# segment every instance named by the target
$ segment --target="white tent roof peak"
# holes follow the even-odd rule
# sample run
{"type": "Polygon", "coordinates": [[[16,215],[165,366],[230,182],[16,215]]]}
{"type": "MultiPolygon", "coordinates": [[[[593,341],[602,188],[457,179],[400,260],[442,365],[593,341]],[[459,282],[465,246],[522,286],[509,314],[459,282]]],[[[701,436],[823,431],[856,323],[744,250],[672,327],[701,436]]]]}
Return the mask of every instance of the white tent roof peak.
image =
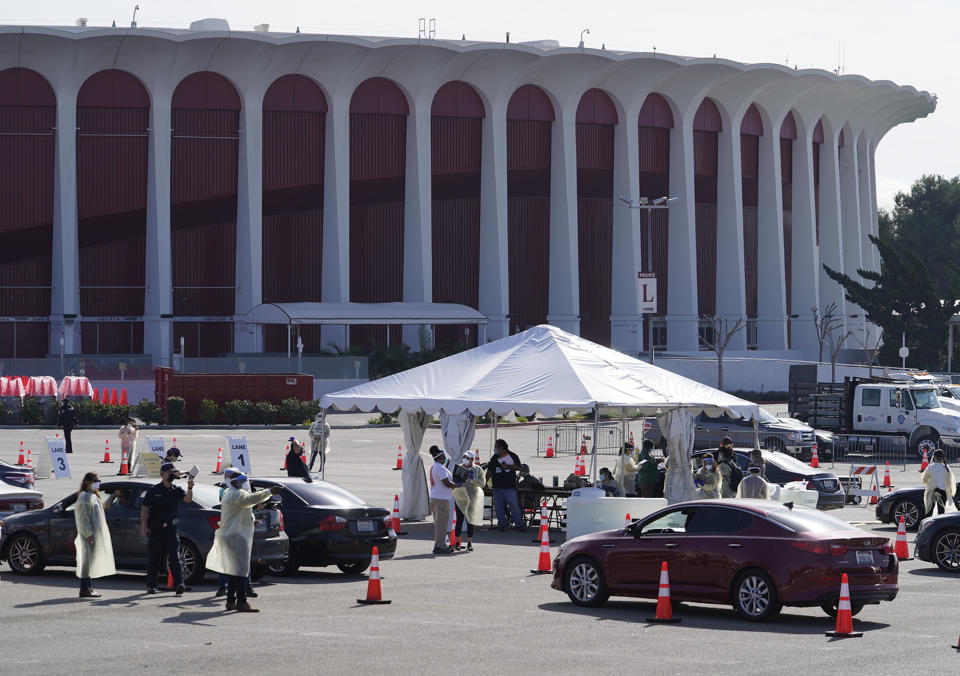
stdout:
{"type": "Polygon", "coordinates": [[[483,415],[490,409],[500,416],[513,411],[521,415],[555,415],[564,409],[589,409],[595,406],[638,409],[645,415],[658,415],[676,407],[717,414],[724,412],[749,418],[759,415],[757,405],[550,326],[540,325],[525,331],[419,367],[324,396],[320,405],[341,410],[394,410],[458,413],[468,410],[475,415],[483,415]]]}

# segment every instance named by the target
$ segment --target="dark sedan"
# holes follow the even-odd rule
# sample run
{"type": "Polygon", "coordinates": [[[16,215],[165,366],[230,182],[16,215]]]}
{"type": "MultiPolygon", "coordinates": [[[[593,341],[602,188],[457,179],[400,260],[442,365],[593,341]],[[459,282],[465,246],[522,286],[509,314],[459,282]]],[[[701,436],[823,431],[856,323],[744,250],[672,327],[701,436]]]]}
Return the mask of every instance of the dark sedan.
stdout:
{"type": "MultiPolygon", "coordinates": [[[[72,507],[77,495],[72,494],[48,508],[14,515],[3,520],[0,541],[0,561],[6,560],[14,573],[27,575],[38,574],[47,566],[76,566],[76,552],[74,542],[76,531],[72,507]]],[[[144,493],[154,484],[140,481],[103,482],[100,493],[105,500],[116,493],[116,501],[105,514],[112,541],[115,562],[118,569],[145,569],[147,562],[147,542],[140,532],[140,510],[144,493]]],[[[213,542],[214,533],[219,524],[219,490],[213,486],[197,484],[193,489],[193,502],[181,504],[177,524],[180,540],[180,557],[186,584],[198,583],[205,575],[204,562],[213,542]]],[[[254,567],[262,572],[267,564],[287,558],[288,539],[283,530],[282,516],[276,508],[255,511],[255,534],[252,557],[254,567]]]]}
{"type": "MultiPolygon", "coordinates": [[[[766,478],[769,483],[783,485],[797,481],[805,481],[807,490],[814,490],[818,492],[817,508],[821,510],[841,509],[846,501],[845,493],[838,477],[833,473],[824,471],[818,468],[812,468],[793,457],[777,451],[761,450],[762,456],[766,464],[766,478]]],[[[746,475],[750,463],[749,452],[737,450],[735,456],[738,465],[746,475]]],[[[704,452],[696,452],[694,457],[696,464],[704,452]]]]}
{"type": "Polygon", "coordinates": [[[279,575],[292,575],[302,566],[322,566],[335,565],[345,574],[359,574],[369,568],[373,546],[377,546],[380,559],[393,558],[397,544],[396,536],[390,525],[390,510],[372,506],[338,485],[329,482],[292,477],[286,478],[252,479],[250,484],[257,489],[279,484],[288,489],[278,494],[281,499],[286,531],[291,541],[288,559],[269,564],[269,571],[279,575]]]}
{"type": "Polygon", "coordinates": [[[898,561],[892,554],[890,541],[859,529],[819,511],[758,500],[701,500],[672,505],[619,530],[599,532],[574,538],[561,546],[554,564],[553,588],[567,593],[573,603],[584,606],[601,605],[612,595],[656,599],[662,561],[668,562],[672,600],[733,605],[735,612],[749,620],[763,621],[777,616],[782,606],[819,606],[829,614],[835,614],[843,572],[848,574],[853,615],[867,605],[895,599],[898,592],[898,561]]]}
{"type": "Polygon", "coordinates": [[[36,473],[34,469],[22,466],[18,466],[0,461],[0,481],[18,487],[33,490],[36,478],[36,473]]]}
{"type": "Polygon", "coordinates": [[[921,560],[934,563],[942,570],[955,573],[960,573],[960,513],[950,513],[924,519],[921,523],[915,542],[914,553],[915,557],[921,560]]]}
{"type": "MultiPolygon", "coordinates": [[[[904,517],[905,529],[910,530],[916,530],[925,517],[932,515],[933,511],[927,513],[924,502],[924,486],[903,488],[886,493],[882,493],[875,510],[876,518],[883,523],[898,524],[900,516],[904,517]]],[[[960,483],[958,483],[955,495],[960,496],[960,483]]],[[[960,510],[960,498],[955,503],[960,510]]]]}

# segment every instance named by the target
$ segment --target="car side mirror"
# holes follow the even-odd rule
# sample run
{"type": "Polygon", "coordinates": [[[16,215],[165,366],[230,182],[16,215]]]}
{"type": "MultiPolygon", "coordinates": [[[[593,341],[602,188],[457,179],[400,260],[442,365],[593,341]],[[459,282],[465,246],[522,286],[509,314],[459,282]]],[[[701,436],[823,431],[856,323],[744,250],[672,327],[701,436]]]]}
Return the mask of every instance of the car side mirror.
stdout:
{"type": "Polygon", "coordinates": [[[56,504],[52,509],[53,513],[58,514],[62,513],[63,511],[63,505],[61,504],[56,504]]]}

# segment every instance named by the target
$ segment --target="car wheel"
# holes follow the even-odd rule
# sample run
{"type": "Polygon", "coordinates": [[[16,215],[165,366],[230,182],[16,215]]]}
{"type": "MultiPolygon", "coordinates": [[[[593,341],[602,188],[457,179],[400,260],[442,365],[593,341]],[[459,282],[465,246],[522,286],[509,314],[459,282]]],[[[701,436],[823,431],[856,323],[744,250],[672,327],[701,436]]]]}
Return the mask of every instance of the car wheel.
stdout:
{"type": "Polygon", "coordinates": [[[186,585],[192,585],[200,582],[204,576],[205,570],[198,548],[192,543],[181,539],[179,547],[179,556],[184,583],[186,585]]]}
{"type": "Polygon", "coordinates": [[[9,566],[13,572],[22,575],[35,575],[41,573],[45,566],[41,546],[35,537],[30,534],[24,533],[13,536],[8,544],[7,555],[9,566]]]}
{"type": "Polygon", "coordinates": [[[282,576],[292,576],[299,570],[299,563],[291,550],[287,558],[269,562],[266,566],[268,571],[271,575],[282,576]]]}
{"type": "Polygon", "coordinates": [[[914,501],[909,499],[904,499],[896,502],[891,511],[894,524],[899,524],[900,517],[904,516],[904,522],[906,530],[916,530],[923,517],[925,508],[914,501]]]}
{"type": "Polygon", "coordinates": [[[944,532],[936,537],[932,544],[934,561],[941,570],[952,572],[960,572],[960,531],[954,530],[950,530],[944,532]]]}
{"type": "Polygon", "coordinates": [[[369,566],[371,561],[352,561],[348,562],[340,562],[336,564],[340,571],[347,575],[361,575],[369,566]]]}
{"type": "MultiPolygon", "coordinates": [[[[836,617],[838,601],[837,602],[821,604],[821,608],[825,613],[831,617],[836,617]]],[[[864,605],[863,603],[857,603],[851,602],[851,616],[855,616],[863,609],[864,605]]]]}
{"type": "Polygon", "coordinates": [[[748,570],[741,574],[737,579],[733,587],[733,606],[738,615],[748,620],[755,621],[766,621],[776,616],[780,611],[781,607],[775,586],[771,578],[764,572],[757,570],[748,570]]]}
{"type": "Polygon", "coordinates": [[[915,449],[918,455],[922,457],[925,450],[928,454],[928,459],[937,448],[937,445],[940,439],[939,433],[932,432],[919,438],[915,446],[915,449]]]}
{"type": "Polygon", "coordinates": [[[567,563],[564,586],[570,599],[575,605],[588,607],[603,605],[609,597],[606,589],[604,575],[598,564],[594,560],[586,558],[580,558],[567,563]]]}

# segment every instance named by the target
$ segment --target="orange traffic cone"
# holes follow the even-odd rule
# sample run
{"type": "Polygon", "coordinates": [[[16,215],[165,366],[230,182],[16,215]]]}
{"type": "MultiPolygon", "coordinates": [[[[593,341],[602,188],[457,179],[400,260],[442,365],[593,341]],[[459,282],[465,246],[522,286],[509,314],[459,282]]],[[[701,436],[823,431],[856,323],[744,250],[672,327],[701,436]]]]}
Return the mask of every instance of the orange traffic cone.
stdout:
{"type": "Polygon", "coordinates": [[[626,513],[625,525],[625,529],[629,527],[632,523],[632,521],[630,513],[626,513]]]}
{"type": "Polygon", "coordinates": [[[110,455],[109,446],[109,438],[105,442],[105,450],[103,459],[100,464],[107,464],[112,462],[110,455]]]}
{"type": "Polygon", "coordinates": [[[928,452],[926,448],[924,448],[922,460],[919,471],[924,471],[928,467],[929,463],[928,456],[928,452]]]}
{"type": "Polygon", "coordinates": [[[92,401],[98,403],[99,403],[99,388],[94,388],[93,391],[92,401]]]}
{"type": "Polygon", "coordinates": [[[452,513],[451,516],[450,529],[448,537],[448,544],[450,548],[456,548],[458,545],[457,539],[456,524],[456,520],[455,513],[452,513]]]}
{"type": "Polygon", "coordinates": [[[632,430],[629,433],[629,443],[632,445],[634,445],[634,438],[632,430]]]}
{"type": "Polygon", "coordinates": [[[552,436],[548,436],[548,442],[546,451],[545,458],[555,458],[554,450],[552,442],[552,436]]]}
{"type": "Polygon", "coordinates": [[[29,468],[33,469],[34,467],[33,461],[32,458],[32,450],[28,448],[27,451],[27,457],[26,466],[29,468]]]}
{"type": "Polygon", "coordinates": [[[127,406],[129,405],[128,400],[126,388],[122,388],[120,393],[119,404],[122,405],[127,406]]]}
{"type": "Polygon", "coordinates": [[[367,596],[365,599],[357,599],[357,603],[366,605],[383,604],[390,604],[392,601],[382,599],[380,579],[379,558],[378,548],[375,545],[372,549],[370,571],[368,579],[367,596]]]}
{"type": "Polygon", "coordinates": [[[553,544],[553,540],[549,540],[549,521],[547,505],[544,498],[541,503],[540,520],[539,532],[537,538],[531,541],[534,543],[541,543],[545,531],[547,534],[548,543],[553,544]]]}
{"type": "Polygon", "coordinates": [[[585,435],[582,436],[582,437],[580,449],[580,454],[585,457],[588,453],[587,448],[585,441],[585,435]]]}
{"type": "Polygon", "coordinates": [[[826,632],[824,635],[836,638],[863,637],[863,632],[853,632],[852,627],[852,618],[848,579],[847,573],[843,573],[837,611],[835,630],[826,632]]]}
{"type": "Polygon", "coordinates": [[[898,523],[898,527],[894,549],[894,554],[899,561],[912,560],[913,557],[910,556],[909,548],[906,536],[905,523],[904,516],[901,515],[898,523]]]}
{"type": "Polygon", "coordinates": [[[877,477],[876,472],[874,472],[871,484],[871,489],[872,493],[870,497],[869,504],[874,505],[878,504],[879,500],[879,492],[880,488],[877,477]]]}
{"type": "Polygon", "coordinates": [[[113,406],[119,405],[119,401],[116,388],[113,388],[111,394],[109,404],[113,406]]]}
{"type": "Polygon", "coordinates": [[[216,463],[216,467],[212,474],[218,475],[222,473],[222,462],[223,456],[222,451],[222,447],[218,447],[218,454],[216,463]]]}
{"type": "Polygon", "coordinates": [[[681,621],[680,618],[674,618],[672,614],[672,606],[670,594],[668,570],[668,565],[666,561],[662,561],[658,597],[655,618],[648,618],[647,622],[666,623],[676,623],[681,621]]]}
{"type": "Polygon", "coordinates": [[[403,462],[402,449],[401,445],[398,445],[397,455],[395,467],[393,469],[394,471],[403,469],[403,462]]]}
{"type": "Polygon", "coordinates": [[[174,590],[174,581],[172,573],[172,569],[168,567],[168,573],[166,585],[168,590],[174,590]]]}
{"type": "Polygon", "coordinates": [[[550,548],[548,531],[541,527],[540,551],[538,564],[538,568],[530,571],[533,574],[548,574],[552,572],[552,568],[550,556],[550,548]]]}
{"type": "Polygon", "coordinates": [[[391,517],[392,527],[396,535],[406,535],[407,532],[401,530],[401,521],[399,513],[399,497],[395,493],[393,508],[391,517]]]}
{"type": "Polygon", "coordinates": [[[812,456],[810,462],[810,468],[819,468],[819,463],[817,446],[815,444],[812,449],[812,456]]]}
{"type": "Polygon", "coordinates": [[[892,487],[889,469],[889,461],[886,461],[885,468],[884,476],[882,484],[883,487],[892,487]]]}
{"type": "Polygon", "coordinates": [[[16,464],[19,466],[25,465],[25,459],[23,443],[21,440],[20,442],[18,459],[16,464]]]}
{"type": "Polygon", "coordinates": [[[587,476],[586,459],[586,453],[580,457],[580,472],[581,476],[587,476]]]}
{"type": "Polygon", "coordinates": [[[121,466],[117,475],[122,476],[129,475],[128,458],[126,449],[124,448],[122,452],[121,466]]]}

